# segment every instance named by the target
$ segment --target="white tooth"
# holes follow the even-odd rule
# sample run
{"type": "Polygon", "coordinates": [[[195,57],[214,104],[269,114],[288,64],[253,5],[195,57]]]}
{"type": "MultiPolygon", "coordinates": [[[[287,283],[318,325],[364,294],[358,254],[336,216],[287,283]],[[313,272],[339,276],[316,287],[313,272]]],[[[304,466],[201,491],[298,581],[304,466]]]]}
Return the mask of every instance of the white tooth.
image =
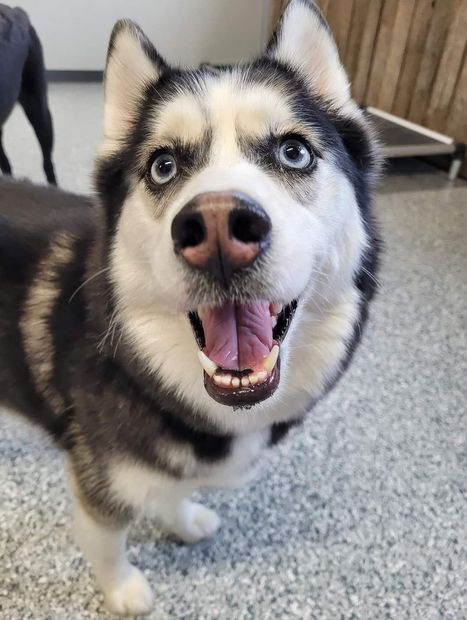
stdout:
{"type": "Polygon", "coordinates": [[[258,382],[261,383],[265,381],[268,375],[268,373],[266,370],[262,370],[257,374],[258,382]]]}
{"type": "Polygon", "coordinates": [[[276,364],[278,358],[279,352],[279,345],[274,345],[267,357],[263,361],[263,369],[269,373],[271,372],[276,364]]]}
{"type": "Polygon", "coordinates": [[[222,384],[227,387],[231,385],[231,381],[232,379],[231,375],[223,375],[221,379],[222,379],[222,384]]]}
{"type": "Polygon", "coordinates": [[[240,385],[240,379],[236,377],[232,378],[232,385],[234,388],[238,388],[240,385]]]}
{"type": "Polygon", "coordinates": [[[274,329],[277,323],[277,317],[275,316],[271,316],[271,324],[273,329],[274,329]]]}
{"type": "Polygon", "coordinates": [[[248,387],[250,384],[250,379],[247,377],[243,377],[241,380],[241,385],[244,387],[248,387]]]}
{"type": "Polygon", "coordinates": [[[254,384],[258,383],[258,375],[254,374],[250,374],[248,377],[251,384],[252,385],[256,385],[254,384]]]}
{"type": "Polygon", "coordinates": [[[277,315],[281,312],[283,308],[283,304],[279,302],[273,302],[271,305],[272,314],[277,315]]]}
{"type": "Polygon", "coordinates": [[[220,375],[216,374],[215,374],[213,378],[215,383],[219,385],[222,381],[222,377],[220,375]]]}
{"type": "Polygon", "coordinates": [[[201,351],[198,351],[198,357],[201,364],[206,373],[211,377],[212,377],[217,369],[217,365],[208,357],[201,351]]]}

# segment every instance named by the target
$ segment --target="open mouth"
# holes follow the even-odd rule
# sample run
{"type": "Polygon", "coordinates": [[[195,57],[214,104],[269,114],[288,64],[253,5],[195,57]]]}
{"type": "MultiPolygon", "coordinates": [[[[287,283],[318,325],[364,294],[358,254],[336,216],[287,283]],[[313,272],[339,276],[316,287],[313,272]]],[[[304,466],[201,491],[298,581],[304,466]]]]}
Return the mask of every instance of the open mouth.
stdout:
{"type": "Polygon", "coordinates": [[[209,395],[217,402],[237,408],[252,406],[270,397],[278,387],[280,379],[280,346],[288,330],[297,306],[296,300],[287,305],[275,302],[259,301],[244,303],[229,301],[220,306],[211,308],[199,308],[197,312],[190,312],[189,318],[200,350],[198,354],[204,373],[204,384],[209,395]]]}

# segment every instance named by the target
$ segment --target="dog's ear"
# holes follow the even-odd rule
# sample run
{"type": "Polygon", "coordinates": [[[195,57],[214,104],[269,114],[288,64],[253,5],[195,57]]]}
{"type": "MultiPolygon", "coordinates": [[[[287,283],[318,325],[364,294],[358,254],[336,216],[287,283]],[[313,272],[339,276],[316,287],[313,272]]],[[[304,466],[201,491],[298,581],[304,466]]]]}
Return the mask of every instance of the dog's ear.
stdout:
{"type": "Polygon", "coordinates": [[[286,8],[267,48],[266,55],[298,71],[305,80],[312,92],[324,98],[337,107],[347,106],[351,99],[349,83],[344,69],[340,61],[336,45],[330,29],[316,4],[311,0],[291,0],[286,8]]]}
{"type": "Polygon", "coordinates": [[[104,77],[104,94],[105,98],[104,113],[104,135],[107,140],[118,141],[126,136],[134,120],[137,107],[144,93],[146,86],[158,80],[166,65],[142,30],[133,22],[129,20],[120,20],[114,26],[110,40],[104,77]]]}

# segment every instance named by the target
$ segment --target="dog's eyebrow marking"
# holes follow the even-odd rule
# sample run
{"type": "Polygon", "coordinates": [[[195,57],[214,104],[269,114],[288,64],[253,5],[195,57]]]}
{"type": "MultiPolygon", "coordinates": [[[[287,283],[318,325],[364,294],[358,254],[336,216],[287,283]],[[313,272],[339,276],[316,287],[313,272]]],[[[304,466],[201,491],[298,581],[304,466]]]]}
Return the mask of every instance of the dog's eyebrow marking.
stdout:
{"type": "Polygon", "coordinates": [[[280,93],[259,85],[247,89],[240,95],[236,104],[235,122],[237,133],[243,137],[253,138],[265,136],[277,127],[289,122],[292,116],[289,104],[286,96],[280,93]]]}
{"type": "Polygon", "coordinates": [[[33,377],[37,389],[51,406],[54,413],[58,415],[64,411],[65,403],[62,397],[51,384],[54,368],[54,347],[53,338],[48,322],[61,291],[58,281],[59,272],[71,262],[74,256],[73,239],[63,232],[59,232],[52,239],[49,250],[46,255],[40,262],[26,298],[20,322],[20,327],[24,349],[33,377]]]}
{"type": "Polygon", "coordinates": [[[319,134],[309,127],[304,126],[294,113],[293,98],[284,88],[261,83],[249,82],[240,75],[231,74],[220,79],[213,79],[212,84],[207,87],[206,103],[209,123],[212,127],[213,139],[212,160],[217,162],[232,163],[242,157],[242,151],[239,147],[242,142],[263,139],[270,135],[282,135],[295,132],[305,135],[314,146],[320,144],[319,134]]]}
{"type": "Polygon", "coordinates": [[[207,126],[207,121],[205,113],[197,97],[193,94],[187,93],[183,93],[172,98],[162,107],[157,110],[154,120],[154,129],[157,140],[161,145],[177,142],[191,144],[201,141],[206,134],[207,126]]]}

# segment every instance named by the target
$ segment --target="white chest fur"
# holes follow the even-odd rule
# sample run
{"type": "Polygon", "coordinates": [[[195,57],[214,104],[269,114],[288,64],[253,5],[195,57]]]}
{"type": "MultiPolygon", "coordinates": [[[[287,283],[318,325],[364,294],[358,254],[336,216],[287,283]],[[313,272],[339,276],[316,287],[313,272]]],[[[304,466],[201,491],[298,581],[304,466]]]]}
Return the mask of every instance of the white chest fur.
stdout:
{"type": "Polygon", "coordinates": [[[238,436],[233,440],[230,451],[226,458],[213,463],[197,460],[192,463],[193,467],[190,476],[179,479],[164,474],[140,462],[126,458],[114,460],[109,469],[111,488],[115,496],[138,512],[152,511],[155,505],[168,500],[172,497],[187,497],[196,490],[212,488],[233,488],[241,486],[249,481],[255,474],[262,460],[261,458],[266,450],[270,434],[270,429],[264,429],[256,432],[238,436]]]}

